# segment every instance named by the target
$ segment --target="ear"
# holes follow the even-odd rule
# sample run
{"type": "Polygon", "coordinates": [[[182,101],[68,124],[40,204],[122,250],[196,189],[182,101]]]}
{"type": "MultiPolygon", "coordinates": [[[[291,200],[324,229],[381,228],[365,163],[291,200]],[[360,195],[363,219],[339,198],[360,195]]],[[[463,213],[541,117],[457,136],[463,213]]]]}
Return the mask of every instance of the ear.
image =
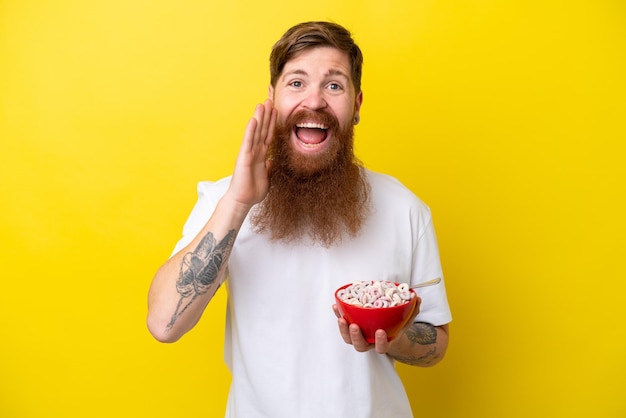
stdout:
{"type": "Polygon", "coordinates": [[[274,89],[272,85],[270,84],[268,88],[268,99],[272,100],[273,102],[274,96],[274,89]]]}
{"type": "Polygon", "coordinates": [[[363,100],[363,93],[361,90],[357,95],[355,99],[355,102],[354,115],[358,117],[359,113],[363,100]]]}

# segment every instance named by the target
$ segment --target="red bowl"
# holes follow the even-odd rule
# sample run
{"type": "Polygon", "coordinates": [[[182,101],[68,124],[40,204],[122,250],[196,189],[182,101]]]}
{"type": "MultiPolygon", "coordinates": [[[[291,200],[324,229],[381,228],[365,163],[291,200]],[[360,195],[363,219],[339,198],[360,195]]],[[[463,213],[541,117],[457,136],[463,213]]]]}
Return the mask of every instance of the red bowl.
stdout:
{"type": "Polygon", "coordinates": [[[347,303],[340,299],[338,292],[352,285],[352,282],[341,287],[335,291],[335,298],[339,311],[349,324],[356,323],[360,328],[364,336],[369,343],[375,343],[375,333],[378,329],[382,329],[387,333],[388,341],[393,340],[410,319],[414,311],[417,301],[417,296],[414,290],[410,288],[410,292],[416,295],[411,300],[403,304],[390,307],[381,307],[377,308],[371,307],[363,307],[347,303]]]}

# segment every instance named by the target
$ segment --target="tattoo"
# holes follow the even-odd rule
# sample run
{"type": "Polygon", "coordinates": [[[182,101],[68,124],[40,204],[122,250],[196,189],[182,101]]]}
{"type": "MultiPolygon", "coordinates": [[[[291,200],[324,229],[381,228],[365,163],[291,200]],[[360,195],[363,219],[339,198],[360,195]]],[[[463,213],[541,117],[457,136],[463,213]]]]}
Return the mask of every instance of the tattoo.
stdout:
{"type": "Polygon", "coordinates": [[[394,359],[398,361],[409,365],[416,366],[426,366],[430,365],[434,363],[438,360],[440,356],[436,354],[436,349],[434,346],[433,348],[420,357],[408,356],[394,356],[394,359]]]}
{"type": "MultiPolygon", "coordinates": [[[[416,322],[405,332],[408,339],[413,345],[417,344],[423,346],[436,344],[437,340],[437,328],[431,324],[420,322],[416,322]]],[[[427,366],[438,361],[441,356],[437,351],[437,346],[435,345],[420,357],[410,356],[393,356],[396,360],[410,365],[419,366],[427,366]]]]}
{"type": "Polygon", "coordinates": [[[207,293],[216,280],[224,262],[228,259],[229,255],[234,243],[236,232],[234,229],[228,232],[221,242],[217,243],[213,233],[209,232],[200,242],[194,251],[185,254],[182,261],[179,276],[176,285],[177,292],[181,295],[175,312],[166,328],[170,329],[176,321],[189,307],[198,296],[207,293]],[[188,300],[184,307],[183,305],[184,300],[188,300]]]}
{"type": "Polygon", "coordinates": [[[416,343],[422,345],[427,345],[436,343],[437,339],[437,332],[436,328],[432,325],[427,323],[420,322],[416,322],[407,330],[406,334],[408,338],[412,343],[416,343]]]}

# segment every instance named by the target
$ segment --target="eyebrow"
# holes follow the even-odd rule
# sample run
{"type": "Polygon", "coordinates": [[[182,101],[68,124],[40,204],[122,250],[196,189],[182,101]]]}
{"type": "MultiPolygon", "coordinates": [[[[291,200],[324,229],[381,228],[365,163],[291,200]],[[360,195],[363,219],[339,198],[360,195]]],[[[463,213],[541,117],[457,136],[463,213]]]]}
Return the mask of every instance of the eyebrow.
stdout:
{"type": "Polygon", "coordinates": [[[351,79],[350,78],[349,76],[342,71],[337,69],[332,69],[327,72],[326,76],[339,76],[343,77],[347,80],[351,79]]]}
{"type": "MultiPolygon", "coordinates": [[[[345,78],[349,82],[350,78],[347,74],[340,70],[336,69],[331,69],[323,76],[327,78],[334,76],[339,76],[345,78]]],[[[284,78],[290,75],[299,75],[308,76],[308,74],[305,70],[299,69],[294,69],[283,74],[281,78],[284,78]]]]}

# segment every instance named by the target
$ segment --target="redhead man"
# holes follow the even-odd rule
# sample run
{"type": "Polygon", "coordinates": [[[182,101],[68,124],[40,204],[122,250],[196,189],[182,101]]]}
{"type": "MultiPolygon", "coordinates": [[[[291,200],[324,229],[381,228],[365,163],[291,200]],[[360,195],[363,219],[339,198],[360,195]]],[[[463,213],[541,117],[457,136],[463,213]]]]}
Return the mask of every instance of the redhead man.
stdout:
{"type": "Polygon", "coordinates": [[[446,352],[451,316],[443,283],[420,290],[414,320],[391,342],[383,330],[377,330],[374,344],[366,341],[357,324],[348,325],[333,304],[334,290],[346,283],[359,280],[385,280],[413,284],[443,276],[430,209],[394,178],[370,171],[356,159],[353,149],[354,126],[359,123],[363,94],[361,90],[362,52],[344,27],[330,22],[307,22],[291,27],[273,47],[270,57],[269,100],[257,106],[247,126],[232,176],[213,182],[201,182],[198,186],[199,198],[184,227],[183,236],[170,257],[156,273],[149,292],[148,328],[158,341],[175,342],[199,321],[203,312],[222,282],[227,286],[228,303],[224,358],[232,374],[226,417],[260,417],[412,417],[408,398],[393,365],[397,361],[416,366],[432,366],[441,360],[446,352]]]}

